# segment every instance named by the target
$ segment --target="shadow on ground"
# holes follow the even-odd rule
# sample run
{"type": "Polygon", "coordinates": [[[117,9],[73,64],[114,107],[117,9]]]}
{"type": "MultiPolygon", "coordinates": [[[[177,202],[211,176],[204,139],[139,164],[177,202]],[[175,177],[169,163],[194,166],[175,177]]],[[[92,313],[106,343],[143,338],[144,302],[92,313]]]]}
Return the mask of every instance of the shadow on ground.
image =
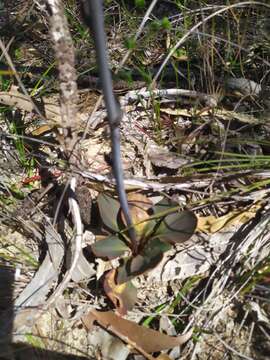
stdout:
{"type": "Polygon", "coordinates": [[[46,350],[23,343],[13,343],[12,340],[14,315],[15,311],[13,301],[13,292],[15,275],[15,271],[13,268],[2,265],[0,265],[0,360],[40,360],[45,359],[56,360],[79,360],[90,359],[90,357],[71,355],[53,351],[46,350]]]}

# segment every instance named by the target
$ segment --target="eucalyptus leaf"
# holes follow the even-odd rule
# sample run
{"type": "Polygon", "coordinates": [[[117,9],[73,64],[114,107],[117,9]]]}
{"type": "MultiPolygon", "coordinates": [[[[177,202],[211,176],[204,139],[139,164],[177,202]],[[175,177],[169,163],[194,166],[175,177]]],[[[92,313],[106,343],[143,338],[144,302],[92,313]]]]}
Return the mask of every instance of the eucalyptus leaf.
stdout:
{"type": "Polygon", "coordinates": [[[116,235],[114,235],[101,240],[100,240],[90,246],[94,254],[99,257],[103,258],[112,259],[122,256],[126,251],[130,250],[130,249],[123,240],[122,240],[116,235]]]}
{"type": "Polygon", "coordinates": [[[193,234],[196,228],[197,224],[197,219],[193,212],[189,211],[184,211],[180,212],[174,213],[165,216],[155,233],[155,234],[160,240],[165,241],[171,243],[181,243],[187,241],[193,234]]]}
{"type": "Polygon", "coordinates": [[[109,228],[111,231],[118,232],[119,228],[117,222],[117,217],[120,209],[120,205],[118,201],[112,197],[104,193],[102,193],[98,196],[97,200],[100,213],[103,222],[105,226],[109,228]]]}
{"type": "MultiPolygon", "coordinates": [[[[136,344],[138,348],[143,349],[145,353],[149,354],[155,352],[164,351],[162,350],[178,347],[186,342],[191,338],[193,330],[192,328],[188,333],[176,337],[165,334],[138,324],[117,315],[112,311],[103,311],[91,310],[89,313],[83,316],[82,320],[85,326],[89,331],[93,331],[93,324],[96,322],[105,329],[107,329],[118,337],[120,337],[125,340],[128,344],[136,344]]],[[[168,357],[160,356],[156,359],[171,359],[168,357]]],[[[149,355],[148,359],[154,358],[149,355]]],[[[120,359],[119,355],[116,359],[120,359]]]]}

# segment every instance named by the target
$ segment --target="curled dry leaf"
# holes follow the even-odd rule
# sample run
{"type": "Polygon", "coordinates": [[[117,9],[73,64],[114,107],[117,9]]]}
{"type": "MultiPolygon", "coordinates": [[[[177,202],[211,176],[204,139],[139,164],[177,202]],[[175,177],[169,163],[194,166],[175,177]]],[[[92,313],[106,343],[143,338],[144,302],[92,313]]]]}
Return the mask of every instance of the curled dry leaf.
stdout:
{"type": "Polygon", "coordinates": [[[222,216],[217,218],[212,215],[204,217],[199,217],[198,220],[197,230],[202,231],[206,233],[215,233],[226,227],[226,228],[232,225],[244,224],[255,217],[257,212],[261,207],[261,203],[259,202],[247,207],[243,210],[239,211],[232,211],[222,216]]]}
{"type": "Polygon", "coordinates": [[[137,298],[137,290],[133,284],[129,281],[121,284],[117,284],[115,280],[116,278],[116,270],[111,270],[105,275],[104,284],[103,282],[104,289],[107,295],[116,307],[118,313],[122,315],[126,314],[128,310],[131,310],[136,302],[137,298]]]}
{"type": "Polygon", "coordinates": [[[123,340],[134,347],[143,349],[145,352],[150,353],[161,351],[182,345],[190,339],[192,335],[192,330],[183,335],[175,337],[170,336],[137,324],[137,323],[122,318],[111,311],[105,312],[101,312],[94,310],[92,310],[81,319],[88,330],[92,327],[93,321],[97,321],[99,325],[114,334],[118,336],[123,340]]]}

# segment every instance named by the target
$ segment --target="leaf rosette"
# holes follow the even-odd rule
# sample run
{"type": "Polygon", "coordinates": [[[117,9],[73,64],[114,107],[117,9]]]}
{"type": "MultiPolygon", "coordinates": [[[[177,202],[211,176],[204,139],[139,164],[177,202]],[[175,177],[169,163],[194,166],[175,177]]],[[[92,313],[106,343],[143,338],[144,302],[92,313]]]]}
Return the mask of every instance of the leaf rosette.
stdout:
{"type": "MultiPolygon", "coordinates": [[[[130,309],[130,306],[123,306],[123,304],[130,303],[135,303],[136,299],[127,299],[127,289],[131,287],[130,281],[135,277],[155,268],[163,258],[163,254],[170,249],[175,244],[179,244],[188,240],[193,234],[197,225],[197,219],[193,212],[187,210],[179,212],[177,204],[172,202],[165,198],[154,205],[151,200],[144,195],[137,193],[132,193],[128,194],[128,201],[130,212],[137,238],[138,246],[138,252],[132,253],[132,247],[130,242],[124,217],[119,203],[115,198],[103,193],[98,196],[98,205],[101,217],[104,227],[111,235],[91,245],[92,251],[95,256],[108,260],[120,258],[120,266],[113,272],[114,280],[114,287],[110,286],[110,290],[108,290],[108,277],[105,277],[104,288],[111,300],[115,294],[117,301],[113,301],[117,308],[117,303],[121,305],[121,314],[130,309]],[[119,286],[124,283],[126,286],[119,286]]],[[[133,291],[135,298],[137,293],[133,291]]]]}

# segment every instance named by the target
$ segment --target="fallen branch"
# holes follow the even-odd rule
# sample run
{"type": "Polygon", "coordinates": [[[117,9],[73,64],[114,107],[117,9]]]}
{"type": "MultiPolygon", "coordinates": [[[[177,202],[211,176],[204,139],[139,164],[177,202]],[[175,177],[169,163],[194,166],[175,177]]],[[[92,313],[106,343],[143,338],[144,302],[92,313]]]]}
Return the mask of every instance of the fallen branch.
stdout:
{"type": "Polygon", "coordinates": [[[204,102],[206,106],[213,107],[217,106],[218,100],[215,95],[210,95],[196,91],[184,89],[157,89],[148,91],[144,90],[138,90],[140,91],[135,90],[129,91],[125,96],[121,98],[121,104],[124,106],[132,102],[142,99],[156,98],[171,97],[175,98],[180,96],[193,98],[198,100],[204,102]]]}

